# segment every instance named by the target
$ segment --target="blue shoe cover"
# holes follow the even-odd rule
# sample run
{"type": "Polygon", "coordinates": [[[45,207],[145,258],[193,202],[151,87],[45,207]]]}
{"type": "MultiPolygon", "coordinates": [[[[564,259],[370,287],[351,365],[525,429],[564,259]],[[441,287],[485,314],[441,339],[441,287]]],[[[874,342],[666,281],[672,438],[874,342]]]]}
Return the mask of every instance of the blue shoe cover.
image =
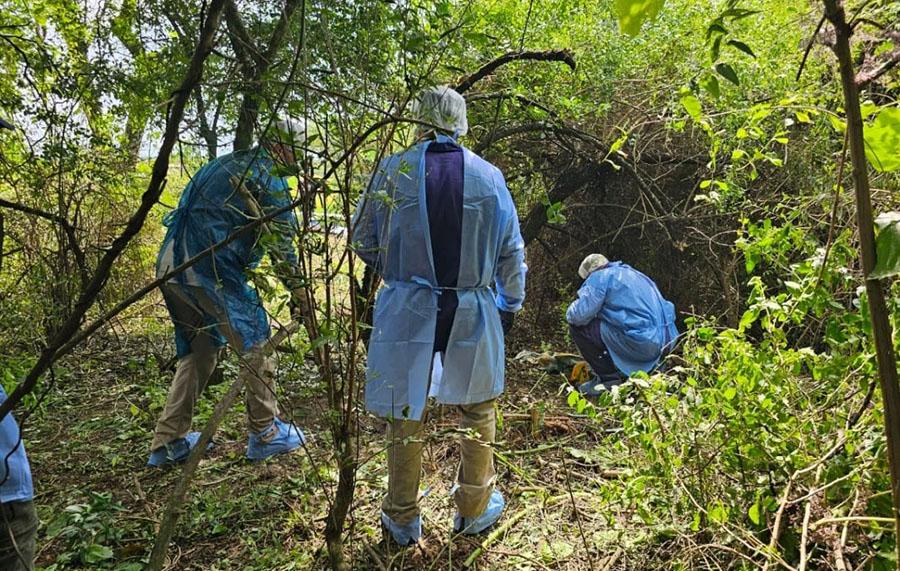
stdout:
{"type": "Polygon", "coordinates": [[[505,501],[501,493],[495,489],[490,496],[487,506],[482,514],[473,518],[464,518],[457,513],[454,520],[454,528],[455,532],[470,535],[476,535],[483,532],[495,524],[499,519],[505,507],[505,501]]]}
{"type": "MultiPolygon", "coordinates": [[[[179,438],[171,442],[152,451],[148,461],[147,465],[153,467],[159,467],[170,464],[176,464],[184,462],[192,449],[195,447],[201,435],[201,432],[191,432],[184,438],[179,438]]],[[[207,447],[207,452],[215,446],[211,441],[207,447]]]]}
{"type": "Polygon", "coordinates": [[[305,441],[304,433],[291,423],[284,422],[276,417],[271,428],[258,433],[250,432],[246,457],[252,461],[259,461],[275,455],[289,452],[301,446],[305,441]],[[261,436],[269,434],[273,430],[278,431],[270,440],[264,441],[261,436]]]}
{"type": "Polygon", "coordinates": [[[422,524],[421,517],[417,515],[414,520],[404,525],[397,524],[385,513],[381,511],[381,520],[383,527],[389,531],[394,541],[401,546],[405,547],[417,543],[422,534],[422,524]]]}
{"type": "Polygon", "coordinates": [[[616,377],[605,379],[595,377],[590,380],[579,385],[577,389],[579,393],[585,396],[598,396],[603,393],[610,391],[613,387],[618,386],[624,383],[626,379],[620,377],[616,377]]]}

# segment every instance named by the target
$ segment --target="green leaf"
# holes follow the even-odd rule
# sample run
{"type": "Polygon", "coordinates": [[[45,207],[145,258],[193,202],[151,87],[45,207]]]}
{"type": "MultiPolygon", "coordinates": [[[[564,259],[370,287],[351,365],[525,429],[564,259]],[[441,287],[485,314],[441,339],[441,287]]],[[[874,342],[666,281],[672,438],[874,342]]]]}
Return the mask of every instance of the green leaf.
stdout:
{"type": "Polygon", "coordinates": [[[736,85],[740,84],[738,76],[736,72],[733,67],[729,63],[722,63],[716,64],[715,68],[717,72],[730,82],[736,85]]]}
{"type": "Polygon", "coordinates": [[[624,145],[627,141],[628,137],[628,133],[624,132],[620,137],[616,139],[610,147],[609,154],[617,153],[624,145]]]}
{"type": "Polygon", "coordinates": [[[869,100],[860,104],[860,111],[863,119],[867,119],[871,116],[875,114],[879,110],[879,106],[869,100]]]}
{"type": "Polygon", "coordinates": [[[745,311],[741,318],[739,325],[739,329],[742,331],[745,330],[753,324],[757,320],[758,316],[758,310],[754,309],[750,309],[745,311]]]}
{"type": "Polygon", "coordinates": [[[652,21],[656,18],[664,4],[664,0],[615,0],[613,8],[618,19],[621,31],[633,37],[639,33],[644,22],[652,21]]]}
{"type": "Polygon", "coordinates": [[[828,114],[828,118],[830,123],[835,130],[840,133],[844,132],[846,128],[846,122],[838,117],[833,115],[828,114]]]}
{"type": "Polygon", "coordinates": [[[700,82],[701,87],[706,91],[713,97],[717,99],[720,97],[720,86],[718,80],[715,76],[710,74],[704,77],[700,82]]]}
{"type": "Polygon", "coordinates": [[[729,516],[728,511],[724,504],[720,501],[715,501],[708,506],[707,510],[709,519],[714,522],[722,524],[727,521],[729,516]]]}
{"type": "Polygon", "coordinates": [[[864,133],[866,146],[866,154],[869,161],[878,172],[890,172],[900,169],[900,108],[885,108],[880,111],[874,121],[865,127],[864,133]]]}
{"type": "Polygon", "coordinates": [[[879,230],[876,239],[876,263],[869,277],[878,279],[900,274],[900,212],[892,211],[881,214],[876,218],[875,223],[879,230]]]}
{"type": "Polygon", "coordinates": [[[795,113],[796,119],[802,123],[811,123],[811,120],[809,112],[802,110],[800,110],[795,113]]]}
{"type": "Polygon", "coordinates": [[[710,60],[714,64],[719,58],[720,53],[722,36],[717,36],[711,45],[710,60]]]}
{"type": "Polygon", "coordinates": [[[756,58],[756,56],[752,49],[745,43],[738,40],[727,40],[727,44],[743,52],[751,57],[756,58]]]}
{"type": "Polygon", "coordinates": [[[113,558],[113,550],[107,546],[98,544],[91,544],[82,551],[81,556],[82,562],[90,564],[96,563],[113,558]]]}
{"type": "Polygon", "coordinates": [[[700,101],[695,95],[685,95],[679,100],[688,113],[695,121],[699,121],[702,116],[702,106],[700,101]]]}
{"type": "Polygon", "coordinates": [[[714,21],[708,28],[706,34],[707,39],[711,38],[715,34],[719,34],[723,35],[728,33],[728,30],[722,25],[720,21],[714,21]]]}
{"type": "Polygon", "coordinates": [[[755,525],[759,525],[761,521],[761,518],[759,502],[755,502],[750,508],[748,512],[748,516],[755,525]]]}

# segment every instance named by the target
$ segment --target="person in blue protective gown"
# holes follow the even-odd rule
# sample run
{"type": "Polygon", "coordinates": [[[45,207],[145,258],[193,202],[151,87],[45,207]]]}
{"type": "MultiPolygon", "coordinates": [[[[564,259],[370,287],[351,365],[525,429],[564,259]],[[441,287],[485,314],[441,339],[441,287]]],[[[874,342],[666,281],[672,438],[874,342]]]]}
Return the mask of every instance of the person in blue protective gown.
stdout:
{"type": "Polygon", "coordinates": [[[160,289],[174,325],[178,361],[163,413],[157,423],[148,464],[155,467],[184,461],[200,435],[190,430],[194,406],[217,362],[218,351],[227,342],[239,356],[244,385],[249,434],[247,457],[255,461],[298,448],[305,438],[296,426],[279,418],[274,379],[275,362],[264,346],[270,335],[269,321],[257,291],[249,284],[247,271],[257,266],[266,250],[284,276],[288,276],[298,262],[292,238],[297,225],[292,209],[287,181],[273,172],[277,164],[296,165],[295,153],[305,144],[305,125],[290,119],[278,121],[257,147],[228,154],[207,163],[195,174],[183,192],[177,208],[163,220],[168,229],[157,260],[157,277],[166,280],[160,289]],[[281,211],[263,230],[256,228],[243,233],[187,269],[168,276],[179,265],[239,231],[261,214],[271,214],[281,211]]]}
{"type": "Polygon", "coordinates": [[[584,281],[578,292],[578,297],[567,309],[566,318],[570,326],[571,337],[593,372],[593,378],[579,386],[579,392],[596,397],[601,392],[622,383],[625,378],[638,371],[651,372],[671,348],[678,335],[673,304],[663,298],[654,282],[642,273],[621,262],[610,262],[600,254],[591,254],[584,259],[579,269],[579,275],[584,281]]]}
{"type": "MultiPolygon", "coordinates": [[[[33,502],[34,493],[31,470],[18,424],[10,412],[0,423],[0,569],[14,571],[30,570],[34,568],[35,537],[38,526],[38,520],[33,502]]],[[[7,396],[4,390],[0,386],[0,403],[6,400],[7,396]]]]}
{"type": "Polygon", "coordinates": [[[457,138],[468,130],[465,102],[461,95],[446,86],[424,90],[416,104],[419,138],[413,146],[382,161],[359,204],[355,218],[353,238],[358,256],[382,275],[384,284],[376,298],[367,364],[366,403],[368,410],[387,420],[388,491],[382,505],[382,522],[395,541],[404,546],[417,541],[423,532],[418,501],[423,449],[423,417],[429,395],[442,404],[457,405],[461,414],[460,426],[472,436],[461,438],[461,459],[453,495],[458,511],[454,522],[458,532],[478,534],[497,522],[506,503],[496,488],[492,446],[496,432],[495,400],[504,389],[504,335],[512,325],[514,313],[521,309],[525,293],[524,245],[514,204],[500,171],[458,143],[457,138]],[[443,365],[441,377],[430,383],[436,353],[443,365]]]}

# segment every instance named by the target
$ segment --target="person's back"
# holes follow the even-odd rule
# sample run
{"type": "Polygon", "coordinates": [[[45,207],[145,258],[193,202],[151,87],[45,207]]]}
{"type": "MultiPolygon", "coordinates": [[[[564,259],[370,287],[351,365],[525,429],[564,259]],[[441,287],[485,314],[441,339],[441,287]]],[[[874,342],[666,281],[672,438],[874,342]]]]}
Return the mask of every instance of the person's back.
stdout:
{"type": "Polygon", "coordinates": [[[456,528],[466,533],[479,533],[497,521],[505,503],[495,486],[491,444],[495,436],[494,400],[504,388],[504,338],[501,315],[507,324],[524,301],[524,249],[514,205],[500,170],[460,145],[454,139],[467,128],[464,99],[448,88],[434,88],[423,93],[419,109],[424,123],[438,125],[434,131],[424,131],[419,143],[384,160],[374,175],[370,188],[359,204],[353,230],[357,255],[383,275],[384,285],[377,297],[367,360],[366,409],[388,420],[388,493],[382,506],[382,523],[401,545],[416,541],[422,532],[417,498],[421,466],[421,440],[414,437],[422,430],[433,357],[438,353],[443,356],[443,374],[430,392],[440,404],[459,405],[461,429],[478,437],[461,439],[462,456],[454,498],[458,509],[456,528]]]}
{"type": "MultiPolygon", "coordinates": [[[[483,309],[495,306],[491,285],[499,273],[497,307],[509,311],[517,310],[524,295],[518,293],[525,280],[517,277],[521,259],[509,259],[510,253],[523,251],[514,204],[498,169],[466,149],[462,149],[464,180],[458,274],[455,285],[450,287],[439,285],[433,264],[432,239],[426,227],[428,207],[422,180],[403,174],[409,164],[420,164],[431,141],[425,141],[385,160],[371,187],[385,193],[387,200],[373,199],[373,227],[378,234],[370,240],[378,245],[367,257],[379,269],[387,287],[380,292],[378,306],[387,310],[408,304],[425,310],[438,304],[445,293],[459,299],[455,314],[464,314],[464,319],[454,320],[444,359],[444,376],[439,395],[448,403],[456,404],[472,398],[492,398],[502,391],[502,338],[492,334],[499,319],[497,312],[483,309]],[[509,284],[517,293],[507,298],[507,286],[502,277],[505,272],[521,283],[509,284]],[[501,269],[504,263],[512,269],[506,272],[501,269]],[[484,321],[493,326],[485,329],[484,321]],[[410,290],[410,283],[419,286],[410,290]]],[[[415,393],[405,394],[395,383],[391,392],[381,392],[373,401],[373,385],[400,377],[407,378],[412,374],[404,361],[389,357],[383,363],[376,357],[374,365],[370,354],[370,368],[374,367],[367,393],[368,405],[401,418],[407,400],[415,401],[409,416],[419,415],[424,405],[426,387],[417,382],[409,386],[415,393]]],[[[369,349],[379,352],[379,345],[388,344],[400,351],[400,345],[425,345],[430,355],[436,326],[425,320],[420,320],[393,331],[375,326],[369,349]]],[[[430,356],[427,362],[417,364],[419,368],[430,368],[430,356]]]]}
{"type": "Polygon", "coordinates": [[[606,288],[606,298],[599,314],[603,324],[604,339],[615,354],[627,354],[632,361],[649,361],[658,358],[663,348],[671,339],[666,339],[670,332],[666,325],[674,320],[674,310],[671,303],[663,299],[655,284],[646,276],[640,272],[621,262],[611,262],[608,267],[589,276],[588,281],[600,282],[594,287],[606,288]]]}
{"type": "MultiPolygon", "coordinates": [[[[251,149],[233,152],[208,162],[194,175],[182,194],[177,208],[166,216],[167,234],[160,252],[159,267],[174,267],[224,240],[253,220],[245,195],[237,191],[235,183],[241,182],[254,199],[265,209],[277,208],[290,203],[288,187],[284,179],[270,174],[275,165],[271,156],[260,146],[251,149]],[[166,251],[171,246],[171,255],[166,251]]],[[[256,247],[259,230],[243,234],[228,244],[216,250],[215,255],[200,260],[180,277],[174,278],[181,283],[202,282],[213,280],[243,279],[236,271],[254,267],[261,259],[262,249],[256,247]]],[[[276,222],[293,225],[293,214],[286,211],[276,222]]]]}

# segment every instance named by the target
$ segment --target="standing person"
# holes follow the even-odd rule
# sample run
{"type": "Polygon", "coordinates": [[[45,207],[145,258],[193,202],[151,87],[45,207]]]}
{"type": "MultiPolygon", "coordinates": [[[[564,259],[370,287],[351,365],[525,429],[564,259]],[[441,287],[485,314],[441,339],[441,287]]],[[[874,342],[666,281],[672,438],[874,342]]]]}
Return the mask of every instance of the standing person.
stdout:
{"type": "MultiPolygon", "coordinates": [[[[305,438],[295,425],[281,420],[275,394],[275,361],[263,351],[271,330],[258,292],[248,284],[247,271],[257,266],[263,254],[260,229],[242,235],[184,271],[169,278],[161,288],[168,311],[174,323],[178,362],[163,413],[156,426],[148,465],[155,466],[183,462],[201,434],[190,430],[194,406],[217,362],[218,350],[227,342],[240,357],[249,429],[247,457],[255,461],[298,448],[305,438]]],[[[295,153],[306,143],[304,123],[288,119],[276,122],[274,134],[264,137],[259,146],[220,157],[202,166],[182,193],[178,207],[167,215],[163,223],[169,227],[156,264],[158,277],[235,233],[254,219],[257,213],[269,213],[286,207],[291,203],[287,180],[272,173],[277,163],[296,165],[295,153]]],[[[290,272],[298,262],[291,236],[297,224],[290,208],[273,219],[267,248],[275,263],[290,272]]]]}
{"type": "Polygon", "coordinates": [[[515,207],[500,170],[456,142],[468,129],[463,96],[446,86],[426,89],[419,97],[415,113],[422,123],[417,144],[382,161],[366,195],[360,201],[353,228],[358,255],[384,277],[384,285],[377,297],[368,354],[366,408],[387,420],[389,487],[382,505],[381,523],[401,546],[417,542],[422,533],[418,500],[423,446],[422,429],[427,397],[432,394],[440,404],[459,405],[461,428],[475,436],[461,438],[461,459],[453,495],[458,510],[454,529],[467,534],[480,533],[498,521],[506,502],[496,488],[492,446],[496,431],[495,401],[504,388],[504,338],[524,300],[525,273],[524,248],[515,207]],[[430,387],[429,382],[434,353],[442,355],[443,371],[439,384],[430,387]]]}
{"type": "Polygon", "coordinates": [[[590,254],[582,262],[577,273],[585,281],[578,292],[578,298],[568,307],[566,315],[572,338],[593,372],[593,378],[577,387],[582,394],[595,396],[605,390],[622,383],[628,376],[637,371],[651,372],[670,349],[678,335],[673,304],[663,298],[654,282],[642,273],[621,262],[610,262],[602,254],[590,254]]]}
{"type": "MultiPolygon", "coordinates": [[[[12,571],[29,571],[34,568],[35,538],[38,525],[38,520],[33,502],[34,493],[31,470],[18,424],[10,412],[0,423],[0,569],[12,571]]],[[[0,118],[0,129],[15,129],[11,124],[0,118]]],[[[0,404],[6,400],[7,394],[0,385],[0,404]]]]}

